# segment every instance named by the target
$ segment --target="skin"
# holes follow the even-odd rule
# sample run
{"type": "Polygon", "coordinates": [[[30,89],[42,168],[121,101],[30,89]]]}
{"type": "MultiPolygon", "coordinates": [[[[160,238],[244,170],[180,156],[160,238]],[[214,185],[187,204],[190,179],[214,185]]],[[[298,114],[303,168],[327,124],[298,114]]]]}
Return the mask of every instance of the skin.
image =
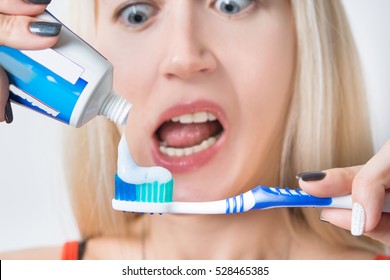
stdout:
{"type": "MultiPolygon", "coordinates": [[[[96,46],[115,66],[114,82],[116,91],[135,105],[130,114],[125,133],[132,155],[140,165],[155,165],[156,161],[153,155],[153,136],[163,114],[173,106],[185,104],[188,111],[201,99],[219,105],[217,115],[224,123],[225,132],[216,153],[206,162],[190,170],[174,172],[176,200],[214,200],[238,194],[258,184],[273,185],[277,181],[278,159],[280,155],[284,124],[291,95],[291,87],[295,65],[295,37],[291,12],[288,1],[278,0],[261,2],[256,6],[251,6],[235,18],[226,17],[206,1],[150,1],[160,8],[145,26],[131,28],[114,15],[122,1],[99,0],[98,5],[97,36],[96,46]]],[[[285,212],[281,209],[254,212],[232,216],[196,216],[178,215],[146,216],[133,226],[140,232],[146,225],[144,254],[140,245],[142,237],[117,239],[104,237],[90,240],[85,257],[90,259],[109,258],[140,259],[143,253],[146,258],[160,259],[184,259],[188,258],[207,259],[250,259],[373,258],[370,253],[350,251],[339,252],[338,248],[331,248],[309,234],[292,239],[285,221],[285,212]],[[245,228],[245,238],[236,238],[242,235],[245,228]],[[279,221],[277,229],[272,225],[279,221]]],[[[362,203],[367,212],[366,228],[370,235],[390,243],[388,234],[383,234],[386,223],[384,215],[380,218],[379,207],[383,197],[383,192],[390,180],[385,174],[389,174],[390,163],[386,156],[390,153],[388,144],[377,155],[362,168],[349,168],[328,170],[326,178],[320,182],[299,182],[303,189],[314,194],[329,196],[352,192],[354,199],[362,203]],[[359,177],[369,173],[368,180],[375,186],[369,189],[359,177]],[[367,192],[376,203],[374,207],[367,208],[367,192]],[[348,183],[337,189],[325,187],[335,182],[348,183]]],[[[27,4],[22,1],[12,1],[14,5],[0,6],[0,11],[13,14],[26,8],[26,15],[33,15],[45,7],[27,4]]],[[[348,220],[350,213],[334,213],[338,210],[323,210],[322,217],[339,226],[349,229],[348,220]]],[[[47,250],[39,249],[28,255],[47,259],[59,257],[60,247],[47,250]]],[[[30,34],[31,46],[50,47],[57,38],[43,38],[30,34]]],[[[5,75],[1,77],[0,113],[4,109],[7,93],[5,75]]],[[[22,17],[19,24],[8,26],[12,34],[24,29],[32,18],[22,17]]],[[[18,42],[11,36],[0,36],[0,44],[26,47],[23,41],[18,42]]],[[[24,251],[0,257],[5,258],[23,257],[24,251]]],[[[9,16],[2,14],[0,22],[8,21],[9,16]]]]}
{"type": "Polygon", "coordinates": [[[99,8],[97,36],[99,49],[115,66],[115,79],[116,91],[136,105],[132,110],[127,125],[126,136],[133,158],[142,166],[156,165],[151,151],[152,139],[162,113],[176,105],[191,104],[183,113],[193,110],[192,104],[201,101],[208,101],[219,105],[226,119],[225,140],[217,155],[210,160],[206,164],[186,172],[174,172],[176,201],[219,199],[242,192],[260,182],[260,177],[263,184],[270,184],[277,179],[277,158],[279,158],[283,127],[290,98],[290,86],[293,76],[295,45],[291,15],[286,1],[267,1],[267,7],[247,7],[248,13],[229,19],[213,8],[208,7],[210,1],[184,1],[179,4],[174,1],[162,1],[161,10],[146,23],[136,28],[126,27],[120,20],[112,19],[114,12],[122,1],[99,1],[99,8]],[[214,174],[222,174],[228,170],[230,175],[223,178],[214,174]],[[243,151],[242,146],[251,147],[243,151]],[[125,52],[121,46],[128,46],[125,52]],[[259,121],[247,121],[255,118],[259,121]],[[246,51],[237,52],[241,48],[246,51]],[[129,64],[137,66],[129,68],[129,64]],[[246,42],[240,45],[236,42],[246,42]]]}
{"type": "MultiPolygon", "coordinates": [[[[261,182],[270,184],[277,179],[277,160],[280,156],[284,124],[291,94],[290,90],[295,68],[295,39],[289,3],[285,1],[266,1],[265,5],[249,5],[244,12],[230,19],[206,1],[162,1],[160,7],[157,1],[151,1],[156,7],[156,13],[144,24],[133,28],[124,25],[120,18],[113,17],[121,1],[99,1],[97,39],[98,48],[115,66],[115,90],[136,105],[130,114],[126,129],[126,134],[132,155],[141,166],[157,165],[153,158],[152,139],[159,121],[164,112],[175,106],[188,105],[182,114],[198,109],[195,104],[200,101],[215,103],[221,108],[217,114],[224,115],[225,125],[224,140],[215,156],[203,165],[173,173],[175,180],[175,200],[187,201],[196,200],[214,200],[237,194],[261,182]],[[229,176],[217,176],[214,174],[223,174],[228,170],[229,176]],[[132,49],[124,51],[120,46],[125,45],[132,49]],[[244,151],[241,146],[251,147],[244,151]],[[138,66],[129,68],[129,63],[138,66]],[[251,121],[254,117],[260,121],[251,121]],[[237,52],[241,48],[246,51],[237,52]]],[[[151,257],[162,258],[188,258],[196,256],[203,258],[217,258],[213,250],[199,250],[207,239],[218,248],[225,247],[242,227],[251,228],[253,232],[267,236],[263,228],[267,220],[281,216],[278,210],[265,218],[261,217],[262,223],[254,224],[253,219],[259,219],[260,213],[234,218],[206,216],[180,216],[168,215],[150,219],[150,234],[147,241],[151,257]],[[221,243],[218,232],[230,228],[230,234],[221,243]],[[179,240],[171,236],[182,236],[179,240]],[[160,245],[161,239],[167,241],[160,245]]],[[[245,254],[251,245],[247,242],[238,242],[223,254],[229,257],[251,258],[245,254]]],[[[258,251],[265,251],[262,244],[258,251]]]]}

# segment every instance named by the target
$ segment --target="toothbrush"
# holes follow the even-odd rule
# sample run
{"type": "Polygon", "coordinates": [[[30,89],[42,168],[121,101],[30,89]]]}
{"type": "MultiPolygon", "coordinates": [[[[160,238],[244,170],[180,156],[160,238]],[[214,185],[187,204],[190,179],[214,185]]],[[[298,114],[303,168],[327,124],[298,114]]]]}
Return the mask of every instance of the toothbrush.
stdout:
{"type": "MultiPolygon", "coordinates": [[[[163,203],[172,202],[173,193],[173,181],[172,174],[167,169],[157,166],[148,167],[138,166],[130,154],[124,132],[118,146],[118,164],[117,173],[115,176],[115,193],[116,200],[125,201],[138,201],[158,203],[163,203]]],[[[123,131],[125,130],[125,123],[122,123],[123,131]]]]}
{"type": "MultiPolygon", "coordinates": [[[[156,188],[153,188],[150,183],[146,188],[139,184],[131,184],[126,182],[116,175],[115,188],[115,197],[112,201],[112,205],[114,209],[127,212],[150,213],[202,214],[232,214],[241,213],[253,210],[258,210],[281,207],[323,207],[352,209],[352,199],[350,195],[332,198],[321,198],[310,195],[299,189],[277,188],[271,188],[263,186],[258,186],[253,189],[242,194],[221,200],[206,202],[177,202],[172,200],[173,188],[173,181],[169,184],[165,184],[160,189],[156,181],[156,188]]],[[[386,193],[384,205],[382,212],[390,213],[390,193],[386,193]]]]}
{"type": "MultiPolygon", "coordinates": [[[[112,202],[112,207],[116,210],[138,213],[165,213],[188,214],[232,214],[241,213],[253,210],[257,210],[281,207],[327,207],[352,209],[352,200],[351,195],[332,198],[323,198],[312,196],[299,189],[278,188],[270,188],[263,186],[259,186],[242,194],[221,200],[205,202],[179,202],[173,201],[173,181],[172,174],[166,169],[158,166],[146,167],[138,166],[130,154],[124,133],[123,134],[118,147],[118,171],[115,177],[115,196],[112,202]]],[[[386,193],[383,210],[381,211],[390,213],[390,193],[386,193]]],[[[123,123],[123,131],[126,126],[123,123]]]]}

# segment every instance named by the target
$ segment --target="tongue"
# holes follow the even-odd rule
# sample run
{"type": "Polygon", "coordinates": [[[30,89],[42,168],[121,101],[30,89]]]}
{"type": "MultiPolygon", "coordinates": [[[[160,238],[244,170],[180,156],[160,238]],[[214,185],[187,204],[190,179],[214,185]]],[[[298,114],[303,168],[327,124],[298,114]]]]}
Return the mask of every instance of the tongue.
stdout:
{"type": "Polygon", "coordinates": [[[221,127],[218,121],[212,121],[214,122],[198,123],[184,124],[177,122],[167,122],[162,125],[157,131],[157,135],[160,141],[165,143],[166,146],[178,148],[182,148],[194,146],[199,144],[210,137],[217,134],[221,129],[221,127]]]}

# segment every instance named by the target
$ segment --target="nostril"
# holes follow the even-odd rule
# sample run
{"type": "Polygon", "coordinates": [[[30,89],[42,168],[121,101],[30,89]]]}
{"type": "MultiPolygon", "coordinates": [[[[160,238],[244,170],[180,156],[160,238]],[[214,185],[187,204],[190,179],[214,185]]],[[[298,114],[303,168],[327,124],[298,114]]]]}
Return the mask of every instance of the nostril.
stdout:
{"type": "Polygon", "coordinates": [[[215,58],[211,52],[207,51],[202,51],[191,49],[187,49],[179,51],[172,52],[171,56],[168,55],[163,61],[161,65],[161,71],[163,75],[169,79],[175,78],[188,79],[194,76],[201,74],[208,74],[214,71],[216,68],[217,63],[215,58]]]}

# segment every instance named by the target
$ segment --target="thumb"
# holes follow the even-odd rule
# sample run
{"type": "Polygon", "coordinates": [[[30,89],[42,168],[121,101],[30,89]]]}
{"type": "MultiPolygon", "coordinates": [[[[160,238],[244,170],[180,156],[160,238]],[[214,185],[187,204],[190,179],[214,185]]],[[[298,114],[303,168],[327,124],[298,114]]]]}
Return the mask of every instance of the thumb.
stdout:
{"type": "Polygon", "coordinates": [[[5,120],[5,107],[8,99],[9,93],[9,87],[8,78],[4,70],[0,67],[0,122],[6,121],[5,120]]]}

